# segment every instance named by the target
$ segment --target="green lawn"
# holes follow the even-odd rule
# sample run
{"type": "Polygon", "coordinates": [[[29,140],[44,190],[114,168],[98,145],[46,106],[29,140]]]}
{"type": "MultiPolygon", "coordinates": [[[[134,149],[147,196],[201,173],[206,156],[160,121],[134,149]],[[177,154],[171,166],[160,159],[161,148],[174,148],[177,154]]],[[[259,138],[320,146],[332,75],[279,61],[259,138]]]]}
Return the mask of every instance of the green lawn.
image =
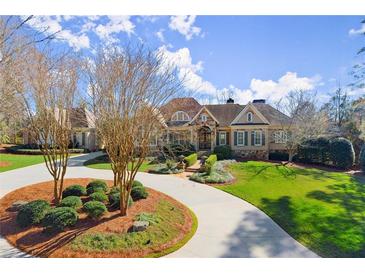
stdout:
{"type": "Polygon", "coordinates": [[[325,257],[365,257],[365,177],[355,176],[337,172],[328,172],[312,168],[308,169],[290,168],[269,163],[250,161],[231,165],[230,170],[237,180],[235,184],[218,186],[216,187],[245,200],[260,208],[293,237],[319,255],[325,257]]]}
{"type": "MultiPolygon", "coordinates": [[[[90,168],[100,169],[104,169],[111,170],[111,166],[108,159],[107,159],[105,155],[103,155],[90,160],[89,160],[84,163],[84,165],[90,168]]],[[[149,170],[151,168],[155,166],[148,161],[144,161],[139,169],[140,172],[145,172],[149,170]]],[[[129,165],[129,169],[131,166],[131,162],[129,165]]]]}
{"type": "Polygon", "coordinates": [[[0,167],[0,173],[3,172],[11,170],[28,166],[41,163],[44,161],[42,155],[25,155],[9,154],[5,154],[1,153],[0,156],[0,161],[2,164],[0,167]]]}

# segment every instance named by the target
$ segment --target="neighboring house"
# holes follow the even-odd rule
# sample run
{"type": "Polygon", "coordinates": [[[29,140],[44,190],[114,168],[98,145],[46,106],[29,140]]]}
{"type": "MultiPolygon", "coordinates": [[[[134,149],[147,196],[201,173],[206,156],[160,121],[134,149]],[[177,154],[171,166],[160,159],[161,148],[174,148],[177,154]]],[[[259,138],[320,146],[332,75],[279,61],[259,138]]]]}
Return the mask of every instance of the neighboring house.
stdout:
{"type": "MultiPolygon", "coordinates": [[[[98,144],[96,136],[95,124],[94,123],[93,114],[84,107],[79,107],[81,108],[76,108],[72,109],[70,116],[70,121],[72,130],[71,145],[74,148],[84,148],[90,151],[94,151],[98,149],[98,144]]],[[[35,139],[31,137],[30,131],[25,130],[23,133],[23,138],[24,144],[34,144],[36,143],[35,139]]]]}
{"type": "Polygon", "coordinates": [[[287,132],[283,130],[290,124],[290,118],[265,102],[265,100],[256,100],[245,105],[235,104],[232,99],[227,100],[227,104],[201,105],[193,98],[176,98],[169,102],[160,109],[164,117],[167,126],[164,141],[175,144],[184,144],[189,143],[193,144],[198,151],[212,151],[216,145],[229,145],[237,156],[249,158],[267,159],[270,151],[279,151],[285,149],[285,143],[287,136],[287,132]]]}

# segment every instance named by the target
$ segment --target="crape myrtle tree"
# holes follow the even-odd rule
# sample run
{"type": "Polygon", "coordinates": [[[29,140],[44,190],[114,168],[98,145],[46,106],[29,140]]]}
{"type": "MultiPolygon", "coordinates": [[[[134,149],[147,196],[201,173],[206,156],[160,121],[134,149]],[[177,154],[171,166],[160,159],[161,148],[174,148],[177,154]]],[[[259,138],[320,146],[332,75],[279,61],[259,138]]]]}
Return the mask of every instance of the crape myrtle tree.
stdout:
{"type": "Polygon", "coordinates": [[[295,90],[288,93],[288,95],[281,99],[277,104],[277,108],[289,116],[286,122],[281,124],[281,129],[285,132],[287,132],[287,137],[285,141],[285,147],[289,157],[289,162],[292,162],[294,156],[297,151],[299,145],[308,139],[320,137],[324,134],[327,128],[327,119],[324,113],[318,110],[315,104],[316,100],[315,94],[301,90],[295,90]]]}
{"type": "Polygon", "coordinates": [[[64,182],[69,156],[69,152],[68,148],[71,140],[71,132],[70,115],[74,102],[77,85],[79,76],[77,59],[67,54],[63,55],[53,55],[49,50],[40,51],[34,48],[29,53],[25,70],[25,86],[21,96],[26,107],[27,121],[27,131],[35,140],[39,145],[45,161],[46,166],[54,181],[54,200],[57,205],[62,198],[62,194],[64,182]]]}
{"type": "Polygon", "coordinates": [[[134,47],[128,46],[122,49],[114,47],[100,50],[95,59],[88,62],[89,89],[88,93],[91,97],[98,137],[102,143],[109,157],[114,174],[114,184],[120,187],[120,209],[122,217],[127,215],[127,207],[133,182],[137,172],[150,150],[150,140],[157,135],[161,135],[160,131],[164,126],[163,118],[158,108],[182,91],[182,81],[177,74],[176,68],[168,63],[161,52],[148,50],[142,47],[134,47]]]}

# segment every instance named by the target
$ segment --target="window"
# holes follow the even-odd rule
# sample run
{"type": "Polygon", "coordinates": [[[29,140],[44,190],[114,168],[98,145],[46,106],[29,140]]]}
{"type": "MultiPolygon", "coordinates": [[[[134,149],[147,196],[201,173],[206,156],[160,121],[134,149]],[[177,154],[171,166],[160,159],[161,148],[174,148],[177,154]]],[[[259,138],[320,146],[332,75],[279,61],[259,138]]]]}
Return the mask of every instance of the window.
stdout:
{"type": "Polygon", "coordinates": [[[261,146],[262,144],[262,132],[260,131],[255,131],[254,134],[254,145],[257,146],[261,146]]]}
{"type": "Polygon", "coordinates": [[[152,135],[150,138],[150,140],[149,145],[152,146],[157,146],[157,135],[152,135]]]}
{"type": "Polygon", "coordinates": [[[222,145],[226,145],[226,136],[227,136],[226,132],[219,132],[219,144],[222,145]]]}
{"type": "Polygon", "coordinates": [[[206,114],[202,114],[201,116],[201,120],[202,122],[206,122],[208,117],[207,116],[206,114]]]}
{"type": "Polygon", "coordinates": [[[85,132],[82,132],[82,144],[80,145],[85,146],[86,140],[86,136],[85,132]]]}
{"type": "Polygon", "coordinates": [[[253,114],[250,112],[248,112],[247,115],[247,120],[248,122],[252,122],[253,118],[253,114]]]}
{"type": "Polygon", "coordinates": [[[171,120],[174,121],[189,121],[190,119],[187,113],[182,111],[178,111],[176,112],[172,115],[172,116],[171,120]]]}
{"type": "Polygon", "coordinates": [[[242,146],[246,145],[244,143],[244,131],[238,131],[237,134],[237,144],[238,146],[242,146]]]}
{"type": "Polygon", "coordinates": [[[279,131],[275,131],[274,134],[274,143],[281,144],[286,143],[288,138],[287,133],[286,131],[281,130],[279,131]]]}

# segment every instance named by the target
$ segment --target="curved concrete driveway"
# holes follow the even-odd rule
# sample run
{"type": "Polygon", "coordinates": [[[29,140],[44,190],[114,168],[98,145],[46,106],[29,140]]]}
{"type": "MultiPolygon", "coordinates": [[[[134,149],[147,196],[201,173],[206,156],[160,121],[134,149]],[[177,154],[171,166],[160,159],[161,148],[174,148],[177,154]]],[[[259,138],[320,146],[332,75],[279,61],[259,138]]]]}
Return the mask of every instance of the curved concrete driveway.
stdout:
{"type": "MultiPolygon", "coordinates": [[[[137,178],[147,186],[168,194],[191,208],[197,216],[199,224],[197,232],[187,244],[177,251],[168,255],[167,257],[287,257],[317,257],[317,255],[296,241],[260,210],[248,203],[224,192],[208,186],[172,176],[164,175],[156,175],[145,173],[138,173],[137,178]]],[[[50,180],[51,178],[43,163],[11,171],[0,173],[0,197],[17,188],[30,184],[50,180]]],[[[67,178],[88,177],[106,179],[112,179],[112,171],[92,169],[83,166],[83,162],[98,155],[93,153],[88,155],[73,158],[70,162],[70,166],[67,172],[67,178]]],[[[0,257],[23,257],[27,255],[9,245],[5,239],[0,238],[0,257]]]]}

